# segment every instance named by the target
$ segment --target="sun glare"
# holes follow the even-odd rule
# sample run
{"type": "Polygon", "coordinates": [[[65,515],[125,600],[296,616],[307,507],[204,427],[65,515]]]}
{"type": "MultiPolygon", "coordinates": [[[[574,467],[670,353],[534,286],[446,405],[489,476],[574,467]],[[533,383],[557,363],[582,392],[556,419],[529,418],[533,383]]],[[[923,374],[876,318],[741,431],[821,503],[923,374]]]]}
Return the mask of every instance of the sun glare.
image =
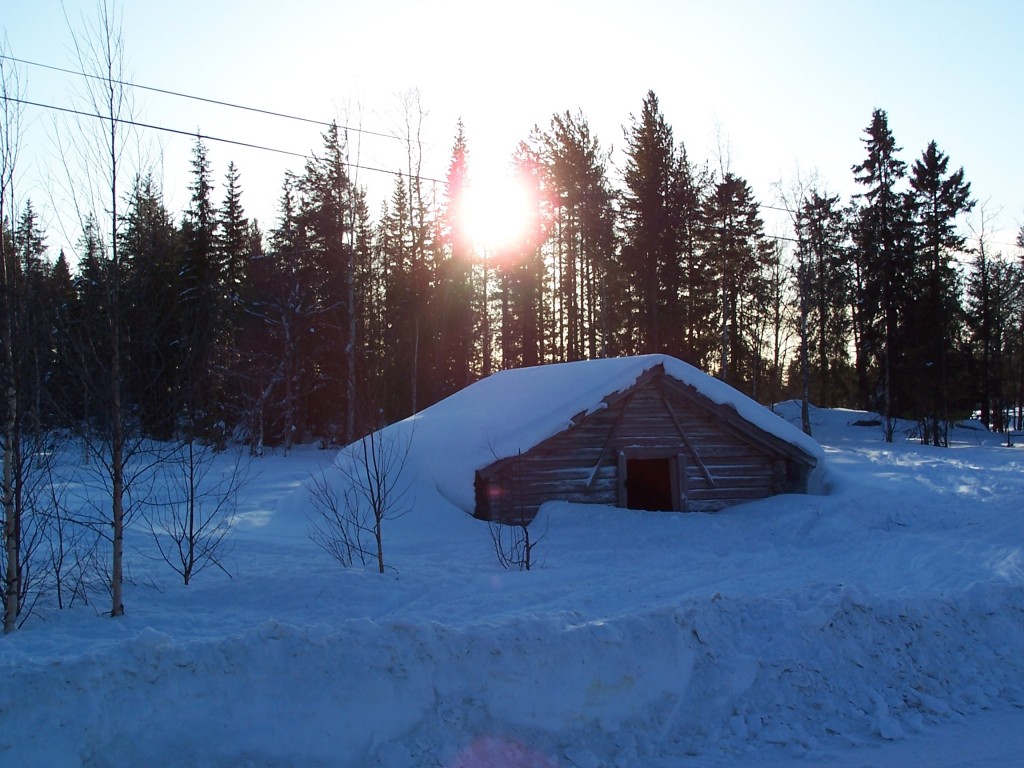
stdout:
{"type": "Polygon", "coordinates": [[[528,234],[531,222],[535,214],[536,203],[527,187],[518,180],[506,178],[486,184],[475,184],[465,189],[462,210],[464,231],[471,243],[486,255],[498,255],[501,251],[512,248],[523,241],[528,234]]]}

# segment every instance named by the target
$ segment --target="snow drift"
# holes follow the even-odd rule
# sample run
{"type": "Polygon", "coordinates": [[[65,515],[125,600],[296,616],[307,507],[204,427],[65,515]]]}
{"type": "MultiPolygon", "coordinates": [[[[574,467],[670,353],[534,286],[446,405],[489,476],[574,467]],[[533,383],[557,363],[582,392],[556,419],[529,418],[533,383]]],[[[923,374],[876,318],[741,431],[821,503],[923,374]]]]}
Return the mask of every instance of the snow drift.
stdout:
{"type": "MultiPolygon", "coordinates": [[[[835,490],[829,496],[779,496],[712,514],[664,514],[548,503],[537,520],[539,568],[528,573],[501,571],[492,552],[486,525],[459,515],[407,515],[384,533],[396,574],[341,569],[306,538],[307,477],[332,458],[314,450],[261,460],[242,501],[243,519],[234,532],[234,579],[210,572],[185,589],[146,555],[149,545],[135,536],[125,618],[98,617],[91,607],[58,613],[40,610],[23,630],[0,641],[0,764],[33,766],[217,766],[546,767],[815,764],[862,763],[861,750],[870,750],[877,765],[883,744],[927,743],[956,720],[1024,704],[1024,531],[1019,514],[1024,482],[1022,454],[982,432],[960,430],[950,450],[881,442],[881,431],[849,426],[864,414],[817,411],[813,423],[827,453],[835,490]]],[[[940,766],[955,757],[932,748],[922,762],[940,766]]]]}

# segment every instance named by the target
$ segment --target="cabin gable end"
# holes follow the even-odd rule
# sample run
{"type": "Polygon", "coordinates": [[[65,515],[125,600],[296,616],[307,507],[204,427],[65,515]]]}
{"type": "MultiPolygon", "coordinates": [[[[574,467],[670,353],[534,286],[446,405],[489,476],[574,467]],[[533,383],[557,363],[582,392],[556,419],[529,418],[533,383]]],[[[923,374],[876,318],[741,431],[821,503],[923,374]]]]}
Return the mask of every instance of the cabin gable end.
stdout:
{"type": "Polygon", "coordinates": [[[660,364],[644,372],[631,387],[603,398],[602,407],[576,415],[567,428],[514,456],[505,457],[475,471],[476,517],[519,525],[530,522],[543,502],[553,500],[671,511],[715,511],[734,504],[786,492],[806,492],[807,478],[817,460],[741,417],[733,407],[718,405],[689,385],[669,376],[660,364]]]}

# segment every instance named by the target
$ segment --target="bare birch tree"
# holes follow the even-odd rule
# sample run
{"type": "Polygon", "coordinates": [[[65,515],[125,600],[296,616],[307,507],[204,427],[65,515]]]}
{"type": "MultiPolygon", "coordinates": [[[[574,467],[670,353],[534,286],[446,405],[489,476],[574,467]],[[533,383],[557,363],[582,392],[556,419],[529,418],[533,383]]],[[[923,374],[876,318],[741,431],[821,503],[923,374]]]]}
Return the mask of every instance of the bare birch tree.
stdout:
{"type": "Polygon", "coordinates": [[[189,585],[193,577],[213,566],[229,575],[223,559],[230,549],[227,538],[235,519],[239,492],[247,477],[249,466],[237,449],[233,454],[223,454],[190,438],[179,446],[167,466],[168,483],[165,490],[146,502],[148,528],[157,546],[161,558],[189,585]]]}
{"type": "MultiPolygon", "coordinates": [[[[77,169],[67,164],[69,191],[85,185],[89,196],[73,192],[77,212],[82,223],[89,216],[108,223],[104,275],[106,298],[105,338],[96,346],[103,373],[99,382],[85,382],[86,386],[95,390],[106,417],[103,429],[103,461],[110,498],[109,518],[111,550],[110,572],[111,616],[123,615],[123,567],[126,482],[125,467],[131,456],[131,447],[126,452],[126,418],[123,391],[122,351],[123,319],[120,305],[124,266],[120,242],[120,181],[125,172],[128,132],[127,124],[132,118],[132,106],[126,84],[125,60],[119,8],[115,0],[97,0],[95,17],[82,17],[82,31],[77,31],[68,19],[73,51],[83,77],[79,96],[98,121],[80,128],[79,139],[72,143],[81,163],[81,178],[75,175],[77,169]]],[[[92,439],[91,429],[87,427],[85,438],[92,439]]]]}
{"type": "Polygon", "coordinates": [[[410,495],[410,480],[405,473],[411,435],[382,430],[370,433],[343,449],[336,466],[329,477],[326,473],[312,479],[311,502],[318,515],[311,520],[310,538],[344,566],[351,565],[357,557],[363,564],[375,558],[379,573],[384,573],[386,567],[384,555],[384,521],[397,518],[407,513],[414,502],[410,495]]]}
{"type": "MultiPolygon", "coordinates": [[[[6,413],[4,425],[2,467],[2,494],[4,514],[4,633],[15,630],[19,613],[22,572],[20,538],[21,523],[16,497],[14,462],[17,438],[18,406],[17,378],[15,374],[16,353],[14,348],[15,304],[19,270],[19,260],[13,241],[15,211],[14,196],[14,175],[20,140],[21,105],[12,100],[20,97],[21,88],[18,73],[5,57],[0,59],[0,192],[0,276],[3,292],[3,315],[1,328],[3,348],[3,378],[6,413]]],[[[6,48],[0,40],[0,54],[6,54],[6,48]]]]}

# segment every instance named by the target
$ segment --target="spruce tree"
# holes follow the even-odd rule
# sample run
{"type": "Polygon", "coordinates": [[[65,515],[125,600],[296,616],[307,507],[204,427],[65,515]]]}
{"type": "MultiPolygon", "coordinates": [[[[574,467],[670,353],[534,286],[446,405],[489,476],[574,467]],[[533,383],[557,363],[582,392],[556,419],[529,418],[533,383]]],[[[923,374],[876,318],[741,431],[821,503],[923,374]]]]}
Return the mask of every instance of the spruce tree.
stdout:
{"type": "Polygon", "coordinates": [[[59,403],[67,424],[76,426],[86,436],[94,432],[101,434],[109,428],[109,420],[105,406],[107,402],[105,387],[108,371],[104,358],[112,343],[111,329],[106,320],[109,314],[112,292],[109,288],[111,269],[101,226],[97,218],[91,214],[86,217],[81,236],[77,244],[78,266],[74,279],[76,301],[65,313],[64,330],[61,337],[65,344],[59,355],[74,373],[72,385],[59,403]]]}
{"type": "Polygon", "coordinates": [[[10,297],[13,302],[16,336],[14,340],[20,381],[16,388],[22,401],[18,417],[25,420],[25,430],[37,434],[52,424],[47,413],[43,413],[47,385],[57,361],[53,353],[50,322],[50,265],[46,259],[47,247],[45,234],[31,200],[27,200],[14,235],[15,253],[19,263],[15,275],[14,290],[10,297]]]}
{"type": "MultiPolygon", "coordinates": [[[[508,368],[536,365],[553,357],[553,338],[550,330],[553,315],[550,302],[545,299],[545,286],[547,270],[543,248],[548,236],[549,222],[543,217],[539,208],[534,208],[531,213],[522,238],[496,260],[495,269],[499,287],[498,296],[501,303],[501,367],[508,368]]],[[[544,193],[544,171],[543,162],[537,151],[522,142],[517,148],[512,161],[516,181],[524,188],[529,199],[540,202],[544,193]]]]}
{"type": "Polygon", "coordinates": [[[956,358],[955,344],[962,326],[959,277],[954,258],[965,249],[965,239],[957,230],[956,219],[973,208],[974,204],[970,197],[970,184],[964,180],[963,168],[948,173],[949,158],[938,149],[933,140],[912,167],[910,181],[913,197],[918,248],[916,301],[907,321],[915,327],[911,333],[913,369],[909,374],[918,407],[918,417],[922,424],[922,441],[939,446],[948,446],[948,430],[951,417],[951,384],[959,378],[958,372],[950,370],[956,358]]]}
{"type": "Polygon", "coordinates": [[[859,330],[858,364],[864,374],[861,384],[866,407],[873,406],[866,372],[869,359],[876,364],[882,393],[879,405],[885,424],[885,440],[892,442],[897,405],[893,394],[899,377],[902,351],[899,335],[904,311],[910,300],[907,291],[913,267],[913,248],[910,240],[910,213],[907,198],[897,187],[905,175],[906,165],[896,156],[900,150],[889,127],[886,111],[875,109],[863,140],[868,154],[865,161],[853,167],[856,181],[867,189],[858,196],[864,201],[859,210],[854,235],[858,273],[858,293],[857,297],[859,330]]]}
{"type": "Polygon", "coordinates": [[[672,131],[661,112],[657,96],[650,90],[644,99],[640,116],[632,118],[632,124],[625,132],[626,147],[625,190],[622,199],[624,238],[621,251],[623,265],[630,277],[633,298],[629,321],[636,339],[634,351],[661,352],[667,324],[662,317],[665,306],[673,307],[679,292],[678,262],[674,239],[676,215],[673,205],[675,149],[672,131]]]}
{"type": "Polygon", "coordinates": [[[160,440],[170,439],[174,433],[182,383],[181,343],[187,305],[181,302],[184,280],[180,235],[162,201],[162,195],[150,173],[135,178],[124,215],[124,232],[121,241],[125,264],[123,308],[127,332],[125,341],[126,373],[126,397],[137,410],[143,432],[160,440]]]}
{"type": "Polygon", "coordinates": [[[1015,380],[1016,398],[1016,414],[1013,426],[1018,431],[1024,430],[1024,226],[1021,226],[1016,238],[1016,246],[1018,250],[1018,258],[1016,262],[1016,271],[1019,277],[1018,284],[1019,289],[1016,297],[1013,321],[1015,340],[1016,372],[1015,380]]]}
{"type": "Polygon", "coordinates": [[[218,214],[212,199],[213,191],[212,175],[207,146],[198,138],[193,147],[191,193],[190,201],[182,225],[182,241],[183,253],[179,298],[181,325],[179,331],[179,362],[182,417],[189,436],[205,437],[219,418],[219,406],[221,362],[219,358],[221,326],[224,313],[223,295],[224,269],[218,244],[218,214]]]}
{"type": "Polygon", "coordinates": [[[472,246],[466,234],[463,213],[465,191],[470,182],[469,152],[463,124],[460,119],[457,126],[446,179],[446,195],[440,218],[440,257],[438,265],[438,290],[435,303],[438,326],[436,354],[438,384],[437,396],[441,397],[463,388],[471,382],[474,356],[474,295],[472,246]]]}
{"type": "Polygon", "coordinates": [[[969,268],[966,289],[967,319],[975,371],[972,380],[982,423],[991,430],[1001,432],[1008,427],[1006,419],[1008,373],[1013,370],[1009,350],[1012,342],[1014,314],[1011,310],[1022,297],[1022,270],[1015,264],[1004,259],[1002,254],[991,250],[991,235],[987,228],[986,212],[982,209],[980,226],[976,234],[973,260],[969,268]]]}
{"type": "MultiPolygon", "coordinates": [[[[234,162],[229,162],[225,177],[223,202],[217,212],[217,241],[218,261],[222,271],[218,299],[220,306],[219,348],[218,355],[223,372],[223,418],[228,421],[238,414],[243,387],[239,377],[241,364],[240,351],[240,338],[246,321],[243,298],[246,292],[249,266],[258,254],[262,252],[261,235],[253,235],[253,223],[246,217],[242,199],[240,174],[234,162]]],[[[224,436],[218,434],[219,441],[224,436]]]]}
{"type": "Polygon", "coordinates": [[[413,412],[413,384],[416,374],[418,337],[416,323],[417,286],[414,270],[414,247],[407,184],[404,175],[398,174],[389,203],[383,210],[377,233],[378,266],[381,271],[383,290],[381,352],[377,362],[381,367],[382,402],[384,419],[388,423],[404,418],[413,412]]]}
{"type": "Polygon", "coordinates": [[[308,427],[321,434],[328,432],[341,413],[338,429],[346,443],[355,438],[358,422],[357,379],[359,309],[356,284],[360,263],[368,257],[368,243],[362,233],[366,216],[364,194],[349,178],[346,140],[335,123],[323,133],[323,153],[307,161],[304,173],[298,180],[299,202],[296,226],[304,231],[308,249],[296,255],[307,268],[317,321],[313,327],[307,357],[309,378],[303,383],[308,407],[308,422],[302,425],[294,424],[288,428],[296,432],[308,427]]]}
{"type": "Polygon", "coordinates": [[[285,174],[278,206],[279,214],[277,226],[269,232],[270,251],[251,260],[247,270],[248,279],[242,297],[247,320],[240,344],[244,370],[241,383],[246,427],[253,452],[259,456],[267,446],[283,444],[286,451],[290,449],[312,391],[307,384],[309,366],[315,364],[314,351],[319,344],[318,327],[324,310],[317,294],[318,279],[310,232],[303,222],[298,177],[289,172],[285,174]]]}
{"type": "Polygon", "coordinates": [[[845,401],[850,331],[849,301],[852,279],[848,250],[845,244],[847,230],[845,214],[839,203],[839,195],[828,195],[812,189],[801,203],[796,220],[799,301],[805,306],[801,314],[806,317],[806,326],[809,387],[816,403],[822,407],[834,407],[845,401]]]}
{"type": "Polygon", "coordinates": [[[221,206],[218,210],[218,246],[224,273],[223,288],[227,295],[227,299],[232,302],[236,299],[245,280],[245,270],[248,258],[251,254],[250,223],[245,214],[242,202],[242,191],[239,170],[232,160],[228,165],[225,177],[224,198],[221,206]]]}
{"type": "Polygon", "coordinates": [[[707,252],[709,271],[715,282],[718,299],[716,325],[719,333],[718,348],[719,379],[752,393],[755,384],[757,344],[753,321],[757,318],[749,311],[760,290],[765,288],[763,268],[768,266],[770,253],[765,247],[762,222],[758,204],[747,181],[731,173],[726,173],[705,203],[704,218],[708,241],[707,252]]]}
{"type": "Polygon", "coordinates": [[[715,187],[712,175],[706,166],[697,166],[690,160],[684,144],[679,142],[676,154],[671,195],[673,202],[671,207],[675,211],[673,233],[674,246],[678,261],[679,283],[677,296],[671,282],[663,286],[662,300],[670,309],[678,302],[678,310],[672,313],[667,326],[666,351],[702,369],[709,368],[716,346],[715,319],[717,315],[716,289],[713,280],[713,267],[707,248],[708,233],[704,214],[707,201],[715,187]]]}
{"type": "Polygon", "coordinates": [[[77,409],[72,405],[80,396],[79,387],[74,384],[74,368],[64,356],[68,349],[68,317],[76,311],[78,301],[75,289],[75,279],[66,255],[62,249],[52,268],[50,281],[51,289],[46,328],[50,336],[50,350],[56,362],[53,368],[47,390],[48,408],[52,425],[66,428],[75,423],[77,409]]]}
{"type": "Polygon", "coordinates": [[[534,141],[542,167],[543,197],[548,203],[550,237],[547,241],[559,274],[553,285],[552,314],[555,324],[551,336],[556,359],[567,360],[598,357],[606,352],[614,307],[610,307],[607,296],[609,277],[616,255],[615,222],[612,191],[607,178],[608,154],[601,148],[582,113],[554,114],[548,132],[535,131],[534,141]]]}

